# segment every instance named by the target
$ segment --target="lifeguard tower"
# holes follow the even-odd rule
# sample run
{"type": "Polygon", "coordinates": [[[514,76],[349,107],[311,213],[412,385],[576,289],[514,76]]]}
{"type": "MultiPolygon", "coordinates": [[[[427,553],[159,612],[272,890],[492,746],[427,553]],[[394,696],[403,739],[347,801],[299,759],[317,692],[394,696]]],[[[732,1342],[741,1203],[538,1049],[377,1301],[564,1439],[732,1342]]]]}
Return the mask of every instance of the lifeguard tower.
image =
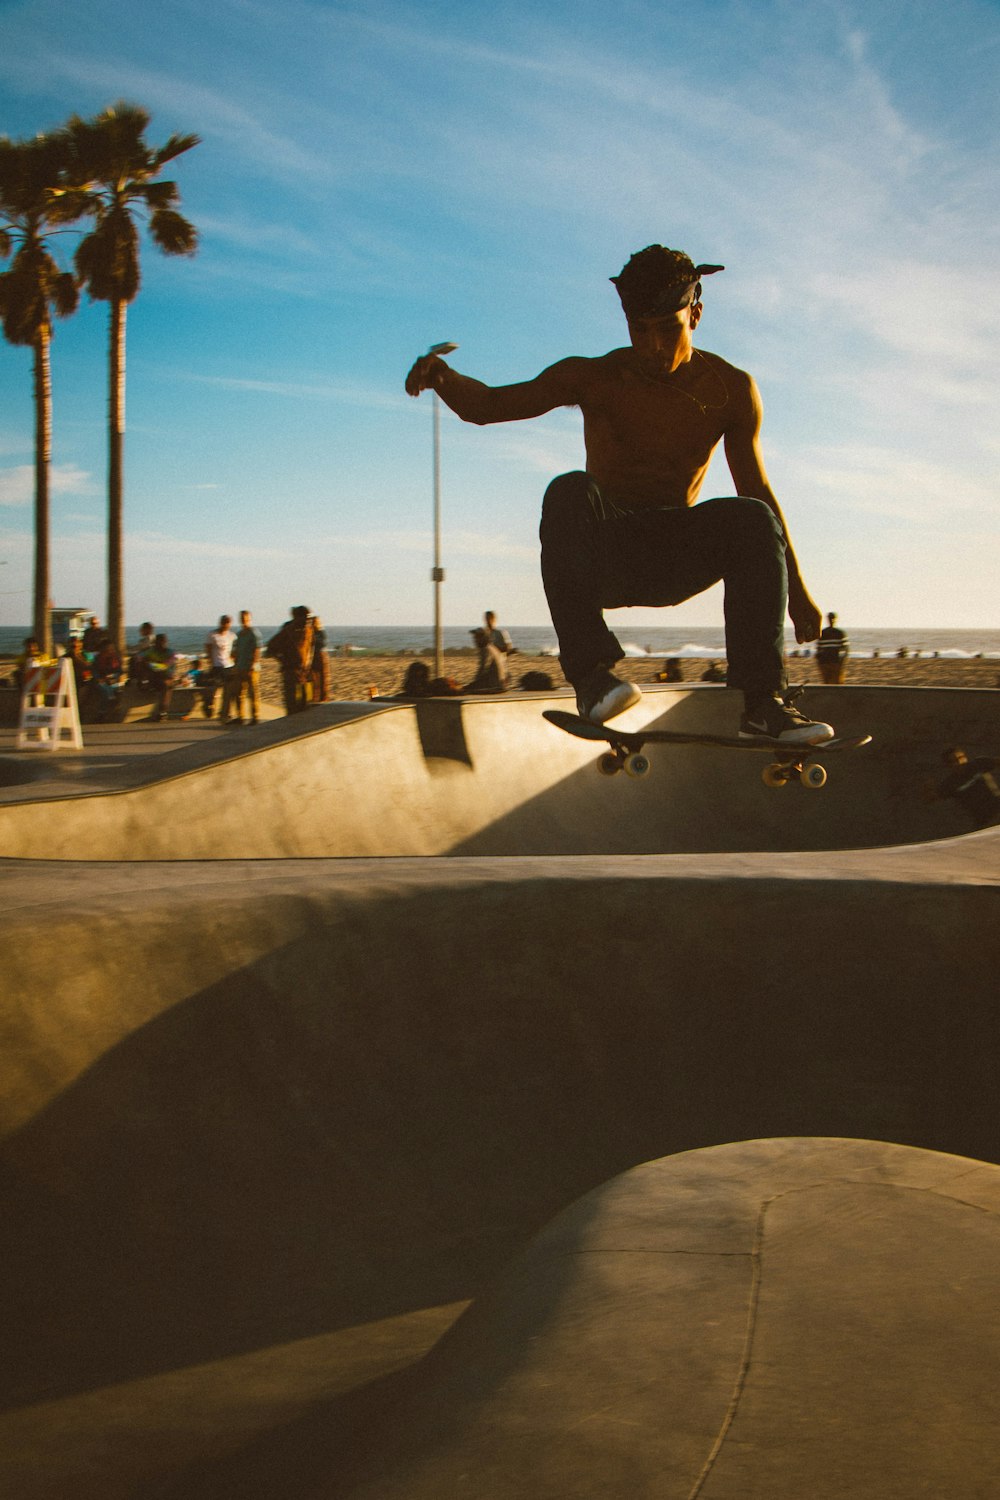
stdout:
{"type": "Polygon", "coordinates": [[[51,632],[53,645],[66,645],[71,637],[82,636],[94,611],[80,607],[50,607],[51,632]]]}

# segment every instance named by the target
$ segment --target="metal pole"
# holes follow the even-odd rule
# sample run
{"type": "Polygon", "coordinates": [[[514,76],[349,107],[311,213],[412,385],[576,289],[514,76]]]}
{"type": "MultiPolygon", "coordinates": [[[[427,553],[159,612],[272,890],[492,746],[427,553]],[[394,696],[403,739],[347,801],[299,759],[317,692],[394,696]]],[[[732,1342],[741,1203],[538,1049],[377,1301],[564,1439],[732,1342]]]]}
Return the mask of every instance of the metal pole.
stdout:
{"type": "MultiPolygon", "coordinates": [[[[441,587],[445,578],[445,572],[441,565],[440,451],[440,398],[435,390],[433,397],[433,562],[431,577],[434,588],[434,673],[436,678],[443,675],[441,587]]],[[[443,355],[451,352],[459,346],[451,341],[432,345],[426,357],[443,355]]]]}
{"type": "Polygon", "coordinates": [[[443,676],[443,661],[441,607],[442,603],[441,592],[445,575],[441,563],[440,451],[440,399],[435,391],[433,398],[433,566],[431,575],[434,589],[434,677],[443,676]]]}

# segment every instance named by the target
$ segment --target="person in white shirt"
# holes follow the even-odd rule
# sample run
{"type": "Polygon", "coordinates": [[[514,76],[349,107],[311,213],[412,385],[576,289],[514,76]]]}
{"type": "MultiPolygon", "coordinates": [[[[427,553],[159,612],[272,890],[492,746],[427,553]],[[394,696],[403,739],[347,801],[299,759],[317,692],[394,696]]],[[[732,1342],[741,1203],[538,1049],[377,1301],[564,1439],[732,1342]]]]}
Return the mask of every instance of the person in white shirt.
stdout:
{"type": "Polygon", "coordinates": [[[236,671],[233,653],[236,637],[231,628],[231,616],[223,615],[220,619],[218,628],[207,637],[204,649],[209,661],[208,678],[203,691],[203,712],[206,718],[212,717],[218,689],[222,687],[222,700],[219,719],[225,724],[230,715],[236,676],[236,671]]]}
{"type": "Polygon", "coordinates": [[[484,624],[486,643],[500,652],[505,656],[512,654],[515,649],[508,631],[504,628],[496,626],[496,613],[489,610],[484,613],[484,624]]]}

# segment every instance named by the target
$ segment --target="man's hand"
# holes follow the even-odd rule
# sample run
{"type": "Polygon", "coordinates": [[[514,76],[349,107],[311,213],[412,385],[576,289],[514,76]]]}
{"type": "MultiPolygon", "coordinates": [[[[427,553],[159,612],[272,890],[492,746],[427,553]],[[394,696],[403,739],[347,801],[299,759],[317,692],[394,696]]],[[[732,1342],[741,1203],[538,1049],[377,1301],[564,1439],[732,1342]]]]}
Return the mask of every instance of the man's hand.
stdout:
{"type": "Polygon", "coordinates": [[[455,342],[445,341],[431,346],[427,353],[416,361],[406,378],[405,389],[412,396],[418,396],[424,389],[431,388],[437,390],[442,371],[448,368],[438,357],[450,353],[459,347],[455,342]]]}
{"type": "Polygon", "coordinates": [[[822,614],[802,583],[794,584],[789,580],[788,612],[794,626],[797,643],[802,644],[818,639],[822,624],[822,614]]]}
{"type": "Polygon", "coordinates": [[[405,382],[405,391],[414,398],[427,388],[436,389],[441,370],[448,368],[438,356],[431,354],[426,354],[417,359],[408,373],[405,382]]]}

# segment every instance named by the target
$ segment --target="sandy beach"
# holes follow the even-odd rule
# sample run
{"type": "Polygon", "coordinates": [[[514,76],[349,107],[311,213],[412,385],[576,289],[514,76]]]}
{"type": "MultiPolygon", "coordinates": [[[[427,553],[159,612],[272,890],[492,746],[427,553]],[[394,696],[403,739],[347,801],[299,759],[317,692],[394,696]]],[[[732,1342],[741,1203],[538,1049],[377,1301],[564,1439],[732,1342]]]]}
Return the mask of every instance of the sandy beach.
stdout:
{"type": "MultiPolygon", "coordinates": [[[[849,685],[974,688],[996,689],[1000,684],[1000,660],[993,658],[962,659],[922,657],[858,658],[849,660],[845,681],[849,685]]],[[[433,672],[432,655],[420,657],[400,656],[331,657],[331,696],[339,701],[365,699],[372,695],[389,696],[400,691],[406,669],[413,660],[424,660],[433,672]]],[[[515,690],[528,672],[546,672],[557,689],[567,686],[555,657],[516,654],[510,658],[511,686],[515,690]]],[[[617,669],[639,684],[654,682],[666,663],[664,657],[652,655],[647,657],[630,657],[617,669]]],[[[444,652],[443,674],[462,686],[474,677],[476,658],[472,653],[444,652]]],[[[821,681],[814,659],[810,656],[788,658],[789,681],[816,685],[821,681]]],[[[265,659],[262,665],[262,692],[268,702],[282,703],[278,663],[265,659]]],[[[680,663],[685,682],[697,683],[708,665],[708,659],[686,658],[680,663]]]]}

